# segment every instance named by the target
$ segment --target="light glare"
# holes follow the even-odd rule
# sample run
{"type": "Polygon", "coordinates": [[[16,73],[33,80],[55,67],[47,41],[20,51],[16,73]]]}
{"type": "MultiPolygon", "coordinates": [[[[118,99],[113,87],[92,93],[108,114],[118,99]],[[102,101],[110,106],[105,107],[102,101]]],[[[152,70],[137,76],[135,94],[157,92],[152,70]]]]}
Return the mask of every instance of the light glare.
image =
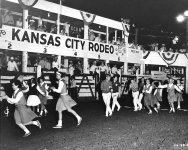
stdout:
{"type": "Polygon", "coordinates": [[[184,16],[188,17],[188,11],[187,9],[184,13],[184,16]]]}
{"type": "Polygon", "coordinates": [[[176,18],[178,22],[183,22],[185,19],[186,18],[182,15],[178,15],[180,16],[176,16],[178,17],[176,18]]]}

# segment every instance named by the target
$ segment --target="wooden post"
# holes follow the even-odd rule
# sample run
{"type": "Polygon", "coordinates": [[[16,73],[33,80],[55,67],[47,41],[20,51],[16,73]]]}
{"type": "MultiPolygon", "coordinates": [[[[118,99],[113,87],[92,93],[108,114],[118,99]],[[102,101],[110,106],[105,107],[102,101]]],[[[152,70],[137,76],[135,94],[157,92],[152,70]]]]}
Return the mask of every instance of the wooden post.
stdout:
{"type": "MultiPolygon", "coordinates": [[[[27,72],[28,57],[28,53],[26,50],[22,52],[22,72],[27,72]]],[[[28,10],[24,9],[23,10],[23,29],[28,29],[28,10]]]]}

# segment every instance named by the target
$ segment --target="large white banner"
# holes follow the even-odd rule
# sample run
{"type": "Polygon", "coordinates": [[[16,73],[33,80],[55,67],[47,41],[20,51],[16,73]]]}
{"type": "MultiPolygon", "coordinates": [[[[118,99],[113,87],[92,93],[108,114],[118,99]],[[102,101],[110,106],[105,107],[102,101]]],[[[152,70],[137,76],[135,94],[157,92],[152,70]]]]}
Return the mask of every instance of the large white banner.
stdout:
{"type": "MultiPolygon", "coordinates": [[[[112,45],[104,43],[100,43],[82,39],[65,36],[43,32],[31,30],[26,30],[19,28],[7,26],[3,26],[3,27],[0,32],[0,43],[1,41],[0,48],[2,49],[6,49],[20,51],[25,51],[37,53],[42,53],[58,55],[77,57],[86,57],[96,59],[100,59],[116,61],[124,62],[126,60],[127,56],[126,52],[128,52],[125,47],[115,46],[117,45],[112,45]]],[[[140,59],[142,55],[141,55],[139,51],[131,52],[134,50],[129,50],[129,54],[130,54],[129,58],[131,61],[130,57],[134,56],[134,61],[139,59],[140,59]]]]}

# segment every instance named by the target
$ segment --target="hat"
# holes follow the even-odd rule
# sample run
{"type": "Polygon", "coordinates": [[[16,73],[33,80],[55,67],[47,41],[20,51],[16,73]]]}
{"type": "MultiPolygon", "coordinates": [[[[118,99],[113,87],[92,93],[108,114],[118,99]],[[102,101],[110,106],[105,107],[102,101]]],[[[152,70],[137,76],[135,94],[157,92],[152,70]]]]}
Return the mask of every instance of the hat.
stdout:
{"type": "Polygon", "coordinates": [[[14,60],[14,57],[10,57],[11,60],[14,60]]]}

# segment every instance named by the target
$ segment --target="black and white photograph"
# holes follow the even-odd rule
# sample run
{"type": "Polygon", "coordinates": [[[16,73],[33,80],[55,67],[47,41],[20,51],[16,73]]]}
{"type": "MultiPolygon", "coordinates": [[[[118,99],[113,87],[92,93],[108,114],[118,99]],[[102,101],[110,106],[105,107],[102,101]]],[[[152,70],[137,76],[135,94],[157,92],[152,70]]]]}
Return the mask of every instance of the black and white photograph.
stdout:
{"type": "Polygon", "coordinates": [[[6,150],[188,150],[188,0],[0,0],[0,150],[6,150]]]}

